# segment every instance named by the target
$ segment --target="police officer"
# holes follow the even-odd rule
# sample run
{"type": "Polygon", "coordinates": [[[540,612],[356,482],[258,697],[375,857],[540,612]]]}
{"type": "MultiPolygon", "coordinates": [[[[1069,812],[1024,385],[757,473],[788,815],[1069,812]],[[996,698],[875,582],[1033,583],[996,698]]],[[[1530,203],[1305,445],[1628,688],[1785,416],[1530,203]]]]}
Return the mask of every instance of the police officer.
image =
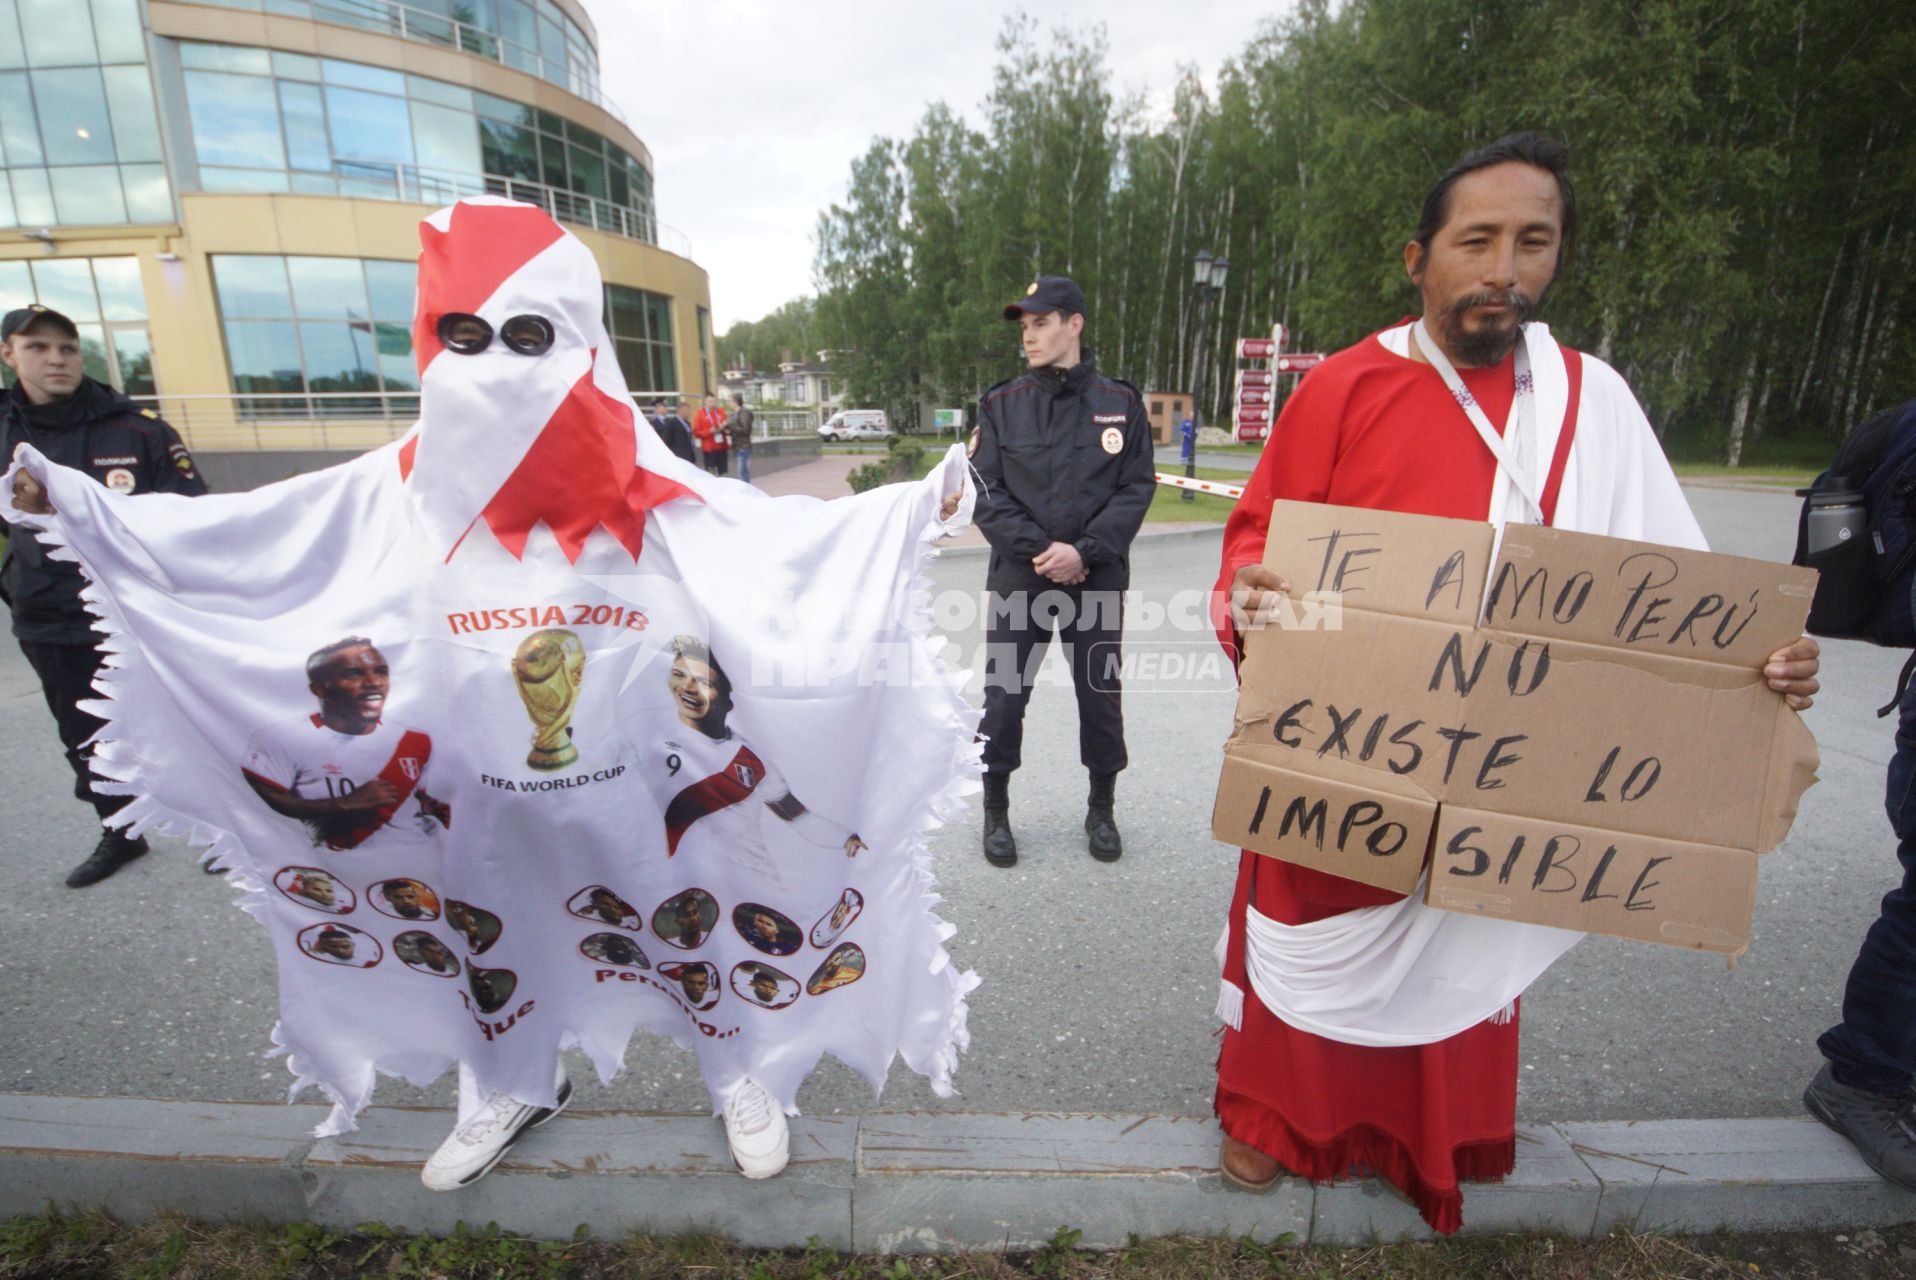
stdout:
{"type": "Polygon", "coordinates": [[[1128,550],[1154,494],[1152,442],[1140,392],[1129,383],[1100,375],[1082,349],[1086,307],[1082,291],[1068,278],[1047,275],[1031,284],[1022,298],[1004,308],[1004,318],[1019,323],[1028,371],[987,391],[980,404],[972,459],[981,481],[974,519],[992,546],[987,583],[987,647],[983,761],[986,767],[983,848],[988,863],[1007,868],[1017,861],[1016,841],[1008,821],[1008,779],[1021,763],[1022,721],[1043,647],[1056,629],[1067,652],[1078,704],[1081,760],[1091,776],[1085,829],[1093,858],[1114,862],[1123,850],[1113,811],[1116,774],[1126,766],[1119,672],[1122,591],[1128,586],[1128,550]]]}
{"type": "MultiPolygon", "coordinates": [[[[123,394],[83,374],[79,330],[67,316],[35,304],[0,317],[0,360],[13,372],[13,384],[4,397],[6,459],[23,443],[31,444],[54,462],[80,470],[116,492],[202,494],[206,488],[178,434],[152,410],[136,408],[123,394]]],[[[97,695],[92,686],[102,658],[96,636],[80,595],[83,579],[74,563],[52,560],[29,530],[8,527],[7,551],[0,572],[0,591],[11,608],[13,632],[39,679],[75,777],[75,796],[92,804],[103,822],[130,802],[130,797],[97,794],[92,787],[84,744],[104,723],[76,705],[97,695]]],[[[110,829],[64,883],[75,888],[95,884],[147,850],[146,842],[110,829]]]]}

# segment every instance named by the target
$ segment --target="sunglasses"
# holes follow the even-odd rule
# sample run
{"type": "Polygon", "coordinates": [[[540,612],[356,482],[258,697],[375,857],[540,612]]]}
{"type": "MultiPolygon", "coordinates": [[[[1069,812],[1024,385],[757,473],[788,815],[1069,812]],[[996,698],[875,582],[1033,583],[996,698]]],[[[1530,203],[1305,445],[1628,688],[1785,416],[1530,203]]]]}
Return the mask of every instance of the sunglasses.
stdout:
{"type": "MultiPolygon", "coordinates": [[[[445,348],[462,355],[478,354],[489,346],[494,336],[494,329],[487,321],[475,315],[464,313],[448,313],[440,317],[436,327],[437,336],[445,348]]],[[[522,355],[541,356],[552,347],[556,336],[551,323],[541,316],[525,314],[506,319],[497,334],[509,349],[522,355]]]]}

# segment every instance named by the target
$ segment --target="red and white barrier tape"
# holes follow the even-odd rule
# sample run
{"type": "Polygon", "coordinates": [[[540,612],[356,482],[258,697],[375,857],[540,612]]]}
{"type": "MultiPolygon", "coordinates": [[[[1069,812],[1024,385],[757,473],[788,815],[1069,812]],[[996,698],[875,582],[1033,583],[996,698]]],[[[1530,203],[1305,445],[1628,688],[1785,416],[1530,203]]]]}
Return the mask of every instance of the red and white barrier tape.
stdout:
{"type": "Polygon", "coordinates": [[[1156,472],[1155,479],[1158,484],[1226,497],[1234,501],[1240,499],[1245,491],[1244,486],[1226,484],[1221,482],[1189,478],[1182,476],[1156,472]]]}

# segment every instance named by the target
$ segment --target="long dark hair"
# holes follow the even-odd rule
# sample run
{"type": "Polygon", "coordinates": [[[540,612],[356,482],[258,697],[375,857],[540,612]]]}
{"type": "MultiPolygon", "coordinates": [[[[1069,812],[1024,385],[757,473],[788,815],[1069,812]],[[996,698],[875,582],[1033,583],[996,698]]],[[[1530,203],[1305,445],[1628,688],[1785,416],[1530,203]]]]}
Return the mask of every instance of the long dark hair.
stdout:
{"type": "Polygon", "coordinates": [[[1449,192],[1458,180],[1475,171],[1505,163],[1521,163],[1545,170],[1556,179],[1560,196],[1562,254],[1567,255],[1574,242],[1578,223],[1574,191],[1567,175],[1568,149],[1564,144],[1528,131],[1509,134],[1460,158],[1434,183],[1425,198],[1414,239],[1427,253],[1431,240],[1449,217],[1449,192]]]}

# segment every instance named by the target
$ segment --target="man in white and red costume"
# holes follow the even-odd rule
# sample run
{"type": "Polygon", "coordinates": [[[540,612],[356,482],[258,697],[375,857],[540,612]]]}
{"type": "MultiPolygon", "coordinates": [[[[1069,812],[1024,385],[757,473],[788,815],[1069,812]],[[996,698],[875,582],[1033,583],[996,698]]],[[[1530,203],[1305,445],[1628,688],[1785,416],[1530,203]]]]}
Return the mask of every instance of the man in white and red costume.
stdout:
{"type": "MultiPolygon", "coordinates": [[[[1226,529],[1214,614],[1221,641],[1235,659],[1244,631],[1264,624],[1286,585],[1262,565],[1273,500],[1290,499],[1456,518],[1528,522],[1697,549],[1705,540],[1644,415],[1618,373],[1599,360],[1559,346],[1542,323],[1523,323],[1542,298],[1575,234],[1575,207],[1560,144],[1518,133],[1464,157],[1432,187],[1404,264],[1422,299],[1422,314],[1332,356],[1307,377],[1287,404],[1226,529]]],[[[1461,1226],[1461,1180],[1499,1179],[1513,1168],[1517,1063],[1516,996],[1582,934],[1440,911],[1407,897],[1244,851],[1221,951],[1223,1040],[1215,1105],[1224,1133],[1222,1171],[1239,1187],[1267,1189],[1287,1171],[1316,1180],[1367,1169],[1402,1189],[1437,1232],[1461,1226]]],[[[1817,645],[1807,637],[1768,660],[1768,684],[1801,710],[1816,690],[1817,645]]]]}
{"type": "MultiPolygon", "coordinates": [[[[796,1089],[826,1051],[880,1085],[895,1055],[948,1093],[974,979],[949,965],[922,837],[976,789],[975,715],[935,655],[913,584],[936,539],[959,528],[971,504],[960,448],[927,480],[835,502],[769,496],[699,472],[638,422],[602,325],[603,285],[589,249],[540,210],[486,197],[441,210],[424,221],[414,341],[421,377],[421,420],[402,440],[342,466],[203,504],[152,497],[131,503],[23,447],[4,489],[20,519],[83,568],[107,653],[96,768],[134,801],[120,814],[133,830],[176,830],[207,846],[275,940],[282,1013],[275,1034],[300,1088],[317,1084],[336,1105],[321,1134],[349,1130],[383,1070],[423,1085],[460,1066],[460,1124],[425,1169],[427,1185],[448,1190],[483,1175],[518,1135],[564,1106],[570,1091],[556,1055],[575,1046],[610,1080],[636,1028],[692,1045],[741,1171],[760,1178],[783,1168],[796,1089]],[[745,857],[678,847],[638,765],[650,745],[685,731],[668,688],[674,635],[699,636],[731,674],[729,721],[840,838],[824,849],[777,821],[753,830],[745,857]],[[755,972],[763,952],[731,925],[736,906],[775,910],[802,931],[827,918],[849,892],[867,904],[845,937],[867,960],[859,981],[770,1007],[739,995],[726,975],[755,972]],[[289,867],[330,877],[366,904],[399,880],[445,906],[443,919],[341,912],[269,888],[289,867]],[[717,921],[686,944],[661,907],[689,899],[717,921]],[[701,999],[640,960],[649,949],[705,976],[701,999]],[[444,951],[459,961],[457,975],[405,961],[444,951]],[[628,909],[579,916],[593,895],[628,909]],[[603,960],[607,927],[631,942],[603,960]]],[[[835,953],[809,945],[779,963],[797,987],[835,953]]]]}

